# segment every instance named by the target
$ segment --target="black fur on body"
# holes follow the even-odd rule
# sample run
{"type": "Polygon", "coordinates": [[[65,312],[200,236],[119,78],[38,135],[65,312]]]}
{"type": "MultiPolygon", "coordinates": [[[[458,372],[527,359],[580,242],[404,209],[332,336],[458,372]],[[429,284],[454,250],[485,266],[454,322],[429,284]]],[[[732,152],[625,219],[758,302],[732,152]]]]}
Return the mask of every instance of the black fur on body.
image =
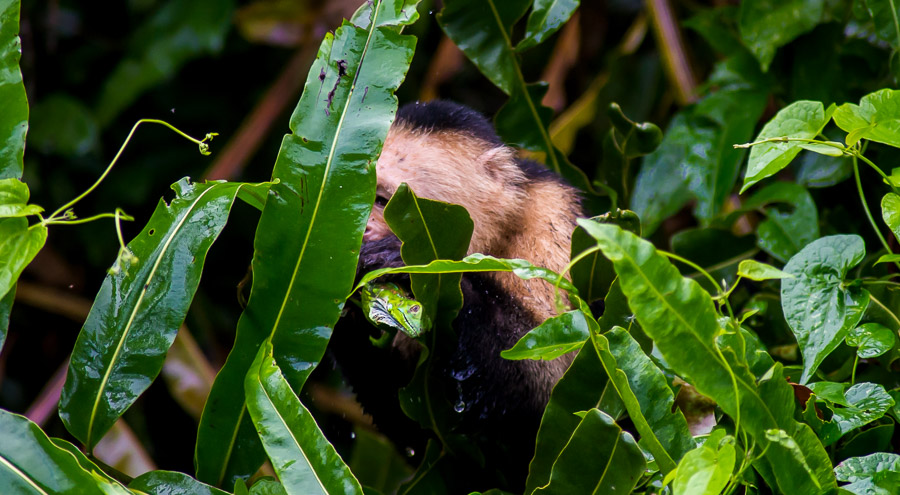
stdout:
{"type": "MultiPolygon", "coordinates": [[[[471,252],[482,252],[500,257],[520,257],[559,271],[569,258],[569,237],[581,212],[576,192],[556,175],[534,162],[520,160],[500,141],[490,123],[480,114],[460,105],[441,101],[401,107],[378,164],[379,196],[360,253],[358,269],[359,276],[377,268],[402,266],[399,239],[383,226],[382,208],[399,180],[406,181],[418,196],[466,205],[475,223],[471,252]],[[470,179],[496,182],[489,185],[503,191],[503,196],[475,197],[465,181],[470,179]],[[432,187],[431,178],[416,175],[422,168],[452,185],[454,178],[442,174],[458,174],[461,188],[432,187]],[[418,154],[415,145],[442,147],[432,155],[418,154]],[[454,156],[453,168],[441,162],[441,156],[454,156]],[[457,158],[468,153],[475,159],[457,158]]],[[[571,354],[552,361],[512,361],[501,358],[499,352],[513,346],[522,336],[554,313],[553,290],[543,281],[521,281],[512,274],[471,273],[462,275],[463,307],[453,323],[458,346],[435,364],[447,397],[457,397],[464,406],[457,432],[482,438],[488,463],[509,477],[509,488],[521,488],[534,447],[534,437],[552,388],[572,360],[571,354]]],[[[338,363],[367,413],[371,414],[378,428],[400,445],[421,448],[421,430],[401,412],[396,391],[410,382],[417,358],[417,343],[399,336],[387,350],[371,346],[367,337],[380,335],[354,307],[334,331],[331,347],[338,363]]],[[[396,276],[390,280],[408,286],[408,276],[396,276]]]]}

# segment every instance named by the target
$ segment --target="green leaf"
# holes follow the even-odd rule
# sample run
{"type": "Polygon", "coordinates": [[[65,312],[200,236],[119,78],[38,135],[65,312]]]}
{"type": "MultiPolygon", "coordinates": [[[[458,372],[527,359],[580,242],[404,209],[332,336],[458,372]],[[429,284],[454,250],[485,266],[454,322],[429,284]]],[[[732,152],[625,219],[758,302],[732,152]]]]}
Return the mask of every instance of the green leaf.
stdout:
{"type": "Polygon", "coordinates": [[[68,157],[78,157],[83,156],[98,148],[100,131],[96,120],[89,109],[79,100],[64,94],[55,94],[42,99],[32,108],[30,122],[31,128],[29,132],[27,143],[30,148],[38,150],[46,154],[56,154],[68,157]]]}
{"type": "Polygon", "coordinates": [[[827,156],[838,157],[845,155],[843,151],[844,146],[840,143],[832,141],[826,141],[827,144],[813,143],[800,143],[799,146],[803,149],[827,156]]]}
{"type": "Polygon", "coordinates": [[[479,69],[482,73],[507,95],[511,95],[516,87],[524,85],[515,52],[509,40],[512,27],[522,16],[531,4],[532,0],[511,0],[507,1],[487,0],[453,0],[444,2],[444,7],[436,17],[439,24],[445,33],[479,69]]]}
{"type": "Polygon", "coordinates": [[[534,494],[565,494],[582,493],[629,494],[640,479],[646,464],[643,454],[632,436],[620,428],[609,415],[595,408],[587,412],[554,464],[548,484],[535,490],[534,494]]]}
{"type": "MultiPolygon", "coordinates": [[[[780,138],[813,139],[819,134],[831,118],[832,113],[836,113],[834,105],[824,108],[821,102],[802,100],[793,103],[782,109],[766,124],[754,141],[757,142],[772,138],[780,138]]],[[[787,166],[803,148],[800,141],[781,141],[777,142],[767,142],[755,145],[751,149],[747,170],[740,193],[744,192],[755,183],[778,172],[787,166]]]]}
{"type": "Polygon", "coordinates": [[[577,310],[564,313],[546,320],[540,325],[527,333],[510,349],[500,352],[501,357],[512,360],[533,359],[552,360],[569,352],[579,349],[590,336],[585,314],[577,310]]]}
{"type": "Polygon", "coordinates": [[[816,382],[808,386],[819,398],[826,400],[833,412],[830,422],[837,428],[837,433],[827,444],[835,441],[847,433],[882,417],[891,409],[895,402],[885,390],[883,385],[865,382],[856,384],[846,389],[846,384],[839,384],[831,382],[816,382]],[[841,406],[836,408],[834,404],[841,406]]]}
{"type": "Polygon", "coordinates": [[[615,327],[603,336],[594,335],[594,343],[606,370],[640,436],[640,444],[653,455],[661,473],[665,474],[674,469],[678,460],[696,446],[682,411],[676,408],[673,393],[664,374],[643,351],[629,333],[620,327],[615,327]],[[604,343],[604,337],[609,341],[604,343]]]}
{"type": "Polygon", "coordinates": [[[823,467],[828,462],[827,455],[807,425],[796,422],[793,418],[794,401],[791,387],[782,379],[781,366],[777,364],[770,371],[770,376],[759,383],[730,347],[720,351],[715,344],[715,337],[720,331],[712,298],[695,281],[681,277],[676,268],[649,243],[615,226],[580,220],[579,224],[596,238],[605,255],[614,263],[622,289],[643,329],[670,367],[695,386],[700,393],[711,398],[732,418],[740,411],[741,423],[754,438],[765,454],[763,461],[774,473],[779,489],[787,493],[805,494],[819,493],[822,488],[834,485],[833,473],[823,467]],[[805,461],[799,462],[791,453],[770,444],[764,434],[773,427],[790,431],[802,449],[805,461]]]}
{"type": "Polygon", "coordinates": [[[141,94],[174,76],[189,61],[200,56],[220,52],[230,27],[235,0],[168,0],[151,18],[136,31],[129,42],[128,54],[118,65],[106,80],[101,90],[96,112],[97,119],[102,127],[107,126],[122,111],[130,106],[141,94]]]}
{"type": "Polygon", "coordinates": [[[245,380],[247,408],[274,469],[288,494],[362,494],[361,486],[319,428],[311,414],[294,393],[275,361],[272,344],[267,341],[261,346],[245,380]]]}
{"type": "Polygon", "coordinates": [[[547,89],[546,82],[526,84],[515,49],[511,41],[513,25],[520,19],[531,4],[532,0],[448,0],[436,19],[445,33],[477,68],[510,98],[495,116],[496,128],[499,135],[507,142],[526,149],[545,153],[547,166],[567,179],[576,187],[588,191],[592,189],[585,174],[569,162],[565,155],[554,147],[547,128],[554,112],[540,103],[547,89]]]}
{"type": "Polygon", "coordinates": [[[882,215],[885,222],[894,234],[898,241],[900,241],[900,195],[890,192],[884,196],[881,203],[882,211],[882,215]]]}
{"type": "MultiPolygon", "coordinates": [[[[573,285],[577,287],[582,298],[589,303],[602,298],[606,295],[615,277],[615,273],[611,263],[604,257],[600,251],[596,251],[590,255],[582,259],[571,268],[570,272],[573,285]]],[[[640,220],[635,213],[629,210],[619,210],[615,213],[609,212],[591,219],[604,223],[613,223],[638,235],[642,234],[640,220]]],[[[597,244],[581,227],[576,227],[572,234],[571,245],[571,259],[597,244]]]]}
{"type": "MultiPolygon", "coordinates": [[[[459,260],[465,255],[469,246],[474,224],[465,208],[461,206],[417,197],[404,182],[398,188],[385,208],[384,217],[392,231],[402,241],[401,256],[407,265],[423,265],[439,259],[459,260]]],[[[461,276],[457,274],[411,275],[411,287],[415,296],[425,307],[426,312],[440,324],[448,324],[455,318],[463,303],[462,294],[459,287],[461,276]]]]}
{"type": "Polygon", "coordinates": [[[697,200],[693,213],[705,223],[719,214],[734,186],[746,151],[742,149],[735,149],[733,145],[751,138],[756,121],[765,108],[767,92],[748,81],[718,90],[695,105],[679,112],[671,122],[658,149],[645,158],[635,184],[630,206],[641,219],[645,235],[652,233],[664,219],[676,213],[693,198],[697,200]],[[742,115],[746,118],[736,119],[732,115],[742,115]]]}
{"type": "Polygon", "coordinates": [[[829,187],[840,183],[852,176],[852,160],[847,156],[837,157],[807,153],[800,156],[799,169],[797,173],[796,183],[807,188],[820,188],[829,187]]]}
{"type": "Polygon", "coordinates": [[[270,478],[268,479],[264,478],[256,481],[250,489],[249,491],[249,495],[288,495],[282,484],[276,480],[270,478]]]}
{"type": "Polygon", "coordinates": [[[524,280],[539,278],[554,284],[559,283],[560,288],[569,292],[571,297],[579,295],[570,282],[553,271],[542,267],[538,267],[525,260],[517,259],[501,259],[479,253],[475,253],[458,261],[446,260],[437,260],[424,265],[413,265],[391,268],[384,268],[372,271],[363,276],[351,293],[358,289],[367,283],[383,275],[400,273],[419,274],[468,273],[487,272],[511,272],[524,280]]]}
{"type": "Polygon", "coordinates": [[[898,27],[898,16],[900,16],[900,6],[893,0],[862,0],[861,4],[865,6],[866,11],[870,16],[874,26],[874,33],[877,38],[888,43],[896,50],[900,45],[900,27],[898,27]]]}
{"type": "Polygon", "coordinates": [[[9,178],[5,179],[0,179],[0,218],[19,217],[34,215],[43,211],[40,206],[27,204],[30,196],[29,190],[26,184],[15,178],[9,178]]]}
{"type": "MultiPolygon", "coordinates": [[[[397,2],[381,2],[377,4],[378,10],[376,14],[376,23],[375,27],[392,27],[410,25],[419,19],[417,8],[420,0],[404,0],[397,2]]],[[[368,29],[371,25],[373,2],[364,2],[357,10],[350,19],[350,22],[361,29],[368,29]]]]}
{"type": "Polygon", "coordinates": [[[844,280],[849,269],[860,263],[866,254],[863,239],[855,235],[836,235],[821,238],[808,245],[790,259],[784,270],[796,277],[782,280],[781,296],[784,315],[799,345],[803,358],[803,371],[800,381],[801,385],[807,383],[824,358],[842,342],[849,331],[856,326],[869,303],[869,293],[863,288],[845,287],[844,280]]]}
{"type": "Polygon", "coordinates": [[[882,473],[891,472],[900,474],[900,455],[884,452],[879,452],[867,456],[850,458],[843,461],[833,469],[838,480],[846,482],[854,482],[872,478],[882,473]]]}
{"type": "Polygon", "coordinates": [[[896,147],[900,147],[900,90],[882,89],[862,97],[859,105],[844,103],[834,113],[835,123],[843,130],[849,133],[846,139],[848,145],[853,145],[861,139],[865,139],[890,145],[896,147]]]}
{"type": "Polygon", "coordinates": [[[149,493],[147,494],[184,495],[226,495],[228,493],[200,482],[183,473],[170,471],[157,470],[145,473],[132,480],[128,485],[128,489],[149,493]]]}
{"type": "Polygon", "coordinates": [[[888,262],[897,263],[895,262],[900,262],[900,254],[887,254],[879,257],[875,264],[883,263],[888,262]]]}
{"type": "Polygon", "coordinates": [[[116,482],[112,481],[101,472],[92,472],[87,470],[73,453],[54,444],[38,426],[22,416],[0,409],[0,436],[3,440],[0,444],[0,485],[6,493],[43,495],[49,493],[63,495],[69,494],[76,495],[126,495],[131,493],[116,482]]]}
{"type": "Polygon", "coordinates": [[[776,259],[784,263],[805,246],[819,237],[818,214],[815,204],[809,192],[801,186],[788,182],[775,182],[756,192],[743,206],[743,210],[764,209],[766,217],[757,227],[757,245],[776,259]],[[775,204],[786,204],[790,209],[785,211],[775,204]]]}
{"type": "MultiPolygon", "coordinates": [[[[703,495],[717,495],[724,489],[728,482],[734,469],[736,454],[734,444],[734,438],[729,436],[722,441],[723,435],[711,435],[703,445],[687,453],[679,464],[673,486],[675,493],[703,495]]],[[[723,430],[715,431],[724,433],[723,430]]]]}
{"type": "Polygon", "coordinates": [[[739,27],[741,37],[745,44],[759,61],[763,71],[767,71],[777,49],[812,29],[823,20],[825,0],[748,0],[741,3],[739,27]]]}
{"type": "Polygon", "coordinates": [[[539,487],[544,486],[550,481],[551,471],[554,463],[566,446],[569,439],[582,420],[574,413],[596,407],[601,401],[604,393],[616,393],[606,387],[607,379],[593,344],[581,347],[569,368],[551,391],[550,398],[541,420],[535,443],[535,454],[529,466],[529,472],[524,493],[530,494],[539,487]]]}
{"type": "Polygon", "coordinates": [[[16,286],[14,285],[4,296],[0,297],[0,351],[2,351],[4,345],[8,330],[10,315],[13,304],[15,298],[16,286]]]}
{"type": "Polygon", "coordinates": [[[855,328],[849,332],[846,338],[847,345],[858,348],[857,355],[861,358],[873,358],[885,354],[895,345],[896,341],[895,333],[890,329],[881,324],[872,322],[863,324],[855,328]]]}
{"type": "Polygon", "coordinates": [[[7,294],[16,282],[24,269],[34,258],[44,245],[47,237],[47,227],[37,224],[29,228],[27,220],[21,217],[13,218],[0,218],[0,294],[7,294]]]}
{"type": "Polygon", "coordinates": [[[21,41],[18,36],[19,30],[20,1],[8,0],[0,3],[0,140],[3,144],[0,148],[0,179],[21,177],[23,170],[23,159],[29,112],[27,98],[19,65],[21,54],[21,41]]]}
{"type": "Polygon", "coordinates": [[[138,260],[123,260],[123,267],[105,278],[73,350],[59,408],[60,416],[70,433],[91,450],[121,415],[153,381],[161,370],[165,356],[185,316],[198,285],[207,251],[224,227],[241,183],[213,182],[190,184],[186,178],[171,186],[177,193],[170,205],[161,200],[143,231],[129,244],[129,250],[138,260]]]}
{"type": "Polygon", "coordinates": [[[794,276],[770,265],[753,260],[744,260],[740,262],[738,269],[738,275],[752,280],[759,281],[775,279],[790,278],[794,276]]]}
{"type": "Polygon", "coordinates": [[[516,51],[521,52],[537,45],[549,38],[564,24],[568,21],[580,4],[580,0],[534,0],[533,7],[527,21],[525,35],[516,47],[516,51]]]}
{"type": "MultiPolygon", "coordinates": [[[[447,432],[454,402],[444,394],[444,388],[435,382],[437,374],[434,369],[437,364],[435,353],[455,348],[454,335],[450,325],[463,305],[463,297],[460,287],[461,273],[437,273],[433,274],[411,274],[410,284],[417,301],[422,303],[426,314],[435,324],[435,329],[419,341],[423,346],[411,382],[399,392],[401,408],[408,416],[436,432],[447,432]]],[[[437,259],[461,259],[468,249],[474,225],[465,207],[417,197],[406,184],[402,184],[392,196],[384,211],[385,221],[402,242],[400,251],[403,262],[409,265],[425,264],[437,259]]]]}
{"type": "MultiPolygon", "coordinates": [[[[367,31],[346,23],[333,33],[327,33],[308,75],[305,89],[290,121],[291,134],[285,136],[272,176],[281,182],[271,187],[254,239],[253,283],[247,307],[239,320],[234,347],[215,382],[201,418],[195,455],[198,479],[219,486],[232,486],[237,478],[251,476],[263,461],[263,453],[244,406],[243,381],[259,345],[271,336],[277,362],[294,389],[298,391],[323,354],[354,280],[361,238],[374,201],[375,162],[398,106],[393,94],[405,76],[415,45],[415,38],[398,34],[398,26],[370,27],[367,31]]],[[[398,11],[390,6],[408,2],[384,0],[386,12],[398,11]]],[[[379,26],[379,18],[369,24],[379,26]]]]}

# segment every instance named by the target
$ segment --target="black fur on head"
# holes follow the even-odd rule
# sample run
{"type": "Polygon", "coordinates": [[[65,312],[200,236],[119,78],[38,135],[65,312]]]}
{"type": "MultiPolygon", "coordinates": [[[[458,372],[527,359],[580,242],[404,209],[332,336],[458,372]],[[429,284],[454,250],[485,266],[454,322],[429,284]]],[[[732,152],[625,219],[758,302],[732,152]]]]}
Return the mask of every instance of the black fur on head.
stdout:
{"type": "Polygon", "coordinates": [[[480,113],[467,107],[453,102],[442,100],[435,100],[427,102],[416,102],[407,104],[400,108],[396,116],[396,120],[401,123],[406,123],[409,127],[427,132],[454,131],[467,133],[479,139],[498,146],[503,144],[490,121],[480,113]]]}

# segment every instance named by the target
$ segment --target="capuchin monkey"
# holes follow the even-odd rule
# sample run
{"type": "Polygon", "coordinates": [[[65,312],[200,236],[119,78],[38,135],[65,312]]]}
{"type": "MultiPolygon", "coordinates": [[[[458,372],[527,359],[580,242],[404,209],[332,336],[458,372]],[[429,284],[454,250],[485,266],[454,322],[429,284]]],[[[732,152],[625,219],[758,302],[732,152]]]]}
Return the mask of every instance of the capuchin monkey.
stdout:
{"type": "MultiPolygon", "coordinates": [[[[407,183],[417,196],[465,206],[475,224],[468,253],[484,253],[500,258],[521,258],[558,272],[570,261],[570,236],[582,211],[578,191],[540,164],[517,158],[516,151],[504,145],[486,118],[467,107],[446,101],[407,104],[398,111],[377,163],[377,197],[363,238],[358,267],[359,276],[377,268],[402,266],[399,239],[391,232],[383,217],[384,207],[401,183],[407,183]]],[[[486,462],[504,474],[510,488],[521,488],[534,450],[534,438],[551,390],[572,361],[572,354],[550,361],[512,361],[501,358],[499,352],[513,346],[523,335],[557,313],[554,287],[540,279],[524,281],[511,273],[474,273],[462,275],[463,306],[453,324],[459,343],[434,369],[448,396],[464,407],[458,432],[487,439],[486,462]]],[[[336,360],[365,410],[372,415],[376,425],[401,447],[419,445],[414,437],[422,431],[401,412],[396,391],[409,383],[416,363],[419,345],[399,332],[389,349],[377,349],[367,339],[379,334],[357,311],[350,311],[335,330],[331,347],[336,360]]],[[[390,279],[408,287],[408,275],[390,279]]]]}

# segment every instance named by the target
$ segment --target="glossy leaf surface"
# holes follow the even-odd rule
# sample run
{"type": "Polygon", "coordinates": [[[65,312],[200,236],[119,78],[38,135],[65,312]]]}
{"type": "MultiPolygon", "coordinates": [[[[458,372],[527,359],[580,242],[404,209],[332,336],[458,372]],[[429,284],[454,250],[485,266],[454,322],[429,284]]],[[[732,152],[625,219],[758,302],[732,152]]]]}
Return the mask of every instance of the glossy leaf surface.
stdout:
{"type": "Polygon", "coordinates": [[[882,89],[862,97],[860,104],[846,103],[837,108],[834,114],[835,123],[843,130],[849,133],[846,139],[848,145],[854,144],[861,139],[865,139],[890,145],[896,147],[900,147],[900,90],[882,89]]]}
{"type": "Polygon", "coordinates": [[[537,359],[552,360],[567,353],[580,348],[591,335],[584,314],[580,311],[571,311],[548,319],[522,337],[512,348],[500,352],[501,357],[512,360],[527,359],[537,359]]]}
{"type": "Polygon", "coordinates": [[[849,270],[861,262],[866,253],[861,237],[853,235],[838,235],[821,238],[808,245],[791,259],[783,269],[795,277],[782,280],[781,296],[784,315],[796,338],[803,356],[803,373],[799,383],[807,383],[824,358],[839,345],[850,330],[856,326],[869,303],[869,293],[865,289],[854,287],[845,287],[844,280],[849,270]]]}
{"type": "Polygon", "coordinates": [[[66,382],[60,400],[60,416],[70,433],[91,449],[126,410],[159,374],[166,354],[185,316],[199,282],[206,253],[224,226],[241,183],[211,182],[193,185],[185,179],[173,185],[177,196],[169,205],[161,200],[144,229],[128,246],[138,261],[124,260],[116,273],[107,275],[73,350],[66,382]]]}
{"type": "MultiPolygon", "coordinates": [[[[793,103],[782,109],[766,124],[754,141],[783,137],[803,139],[813,139],[820,133],[835,111],[834,106],[825,109],[821,102],[801,100],[793,103]]],[[[802,141],[786,141],[782,142],[768,142],[755,145],[751,148],[750,157],[741,192],[742,193],[757,182],[776,173],[786,167],[802,149],[802,141]]]]}
{"type": "Polygon", "coordinates": [[[167,471],[158,470],[145,473],[132,480],[128,485],[128,489],[154,494],[177,495],[226,495],[228,493],[200,482],[181,472],[167,471]]]}
{"type": "Polygon", "coordinates": [[[900,240],[900,195],[893,193],[887,193],[883,198],[881,203],[882,211],[882,216],[885,222],[899,242],[900,240]]]}
{"type": "Polygon", "coordinates": [[[49,493],[64,495],[113,495],[130,493],[123,487],[98,473],[93,473],[80,464],[78,458],[70,452],[54,444],[38,426],[22,416],[0,409],[0,436],[3,440],[0,444],[0,485],[6,493],[43,495],[49,493]]]}
{"type": "Polygon", "coordinates": [[[568,280],[559,276],[556,272],[542,267],[538,267],[525,260],[519,259],[501,259],[479,253],[475,253],[458,261],[444,260],[439,260],[431,262],[426,265],[416,265],[374,270],[366,274],[357,285],[354,290],[382,275],[393,273],[426,274],[451,273],[504,272],[511,272],[524,280],[539,278],[555,284],[559,281],[559,287],[577,296],[577,291],[568,280]]]}
{"type": "Polygon", "coordinates": [[[671,121],[658,149],[645,158],[635,183],[631,206],[641,219],[645,234],[653,233],[664,219],[676,213],[692,199],[696,199],[695,215],[703,221],[709,221],[720,212],[738,177],[746,150],[735,149],[733,145],[751,138],[755,121],[765,108],[764,82],[741,80],[725,84],[723,88],[677,114],[671,121]],[[735,119],[732,115],[745,115],[747,119],[735,119]]]}
{"type": "Polygon", "coordinates": [[[849,458],[843,461],[834,468],[834,470],[838,480],[848,482],[855,482],[874,477],[881,473],[891,472],[900,474],[900,455],[891,453],[877,453],[866,456],[849,458]]]}
{"type": "MultiPolygon", "coordinates": [[[[425,313],[435,324],[435,329],[419,341],[423,347],[410,383],[399,391],[400,403],[404,413],[426,427],[444,433],[449,427],[454,402],[443,393],[444,388],[435,382],[436,352],[446,352],[456,346],[450,325],[463,305],[463,296],[460,287],[461,273],[410,274],[410,285],[417,300],[423,304],[425,313]]],[[[384,217],[390,228],[402,242],[400,251],[403,262],[409,265],[423,264],[442,258],[455,260],[464,257],[468,249],[474,225],[465,207],[417,197],[406,184],[401,184],[385,208],[384,217]]]]}
{"type": "Polygon", "coordinates": [[[45,244],[47,237],[47,227],[37,224],[29,228],[27,220],[21,216],[11,218],[0,218],[0,293],[4,294],[8,293],[18,279],[25,267],[30,263],[45,244]]]}
{"type": "MultiPolygon", "coordinates": [[[[573,285],[577,287],[582,298],[589,303],[605,297],[615,277],[615,272],[611,264],[600,251],[596,251],[575,264],[570,271],[573,285]]],[[[619,210],[614,213],[610,212],[592,219],[604,223],[613,223],[638,235],[642,234],[640,220],[635,213],[629,210],[619,210]]],[[[576,227],[572,234],[571,245],[571,257],[573,258],[591,247],[595,246],[596,242],[580,227],[576,227]]]]}
{"type": "Polygon", "coordinates": [[[724,489],[730,478],[735,465],[736,452],[733,438],[729,437],[729,441],[723,441],[724,430],[716,430],[703,445],[687,453],[679,464],[673,485],[674,492],[680,494],[717,495],[724,489]]]}
{"type": "Polygon", "coordinates": [[[4,296],[0,297],[0,351],[2,351],[7,335],[10,315],[15,297],[15,290],[16,286],[14,285],[4,296]]]}
{"type": "Polygon", "coordinates": [[[393,94],[404,77],[414,51],[415,39],[398,33],[397,25],[379,27],[381,8],[395,13],[395,5],[409,2],[380,1],[368,30],[346,24],[325,36],[307,79],[305,89],[290,121],[291,134],[285,136],[272,176],[281,182],[271,188],[254,239],[253,283],[248,305],[239,321],[234,347],[216,380],[201,418],[195,460],[198,479],[219,486],[232,486],[236,478],[250,476],[263,461],[263,453],[244,406],[243,380],[260,344],[271,336],[277,363],[292,387],[298,390],[321,358],[354,279],[361,239],[374,199],[374,165],[398,104],[393,94]]]}
{"type": "Polygon", "coordinates": [[[328,494],[362,494],[362,489],[354,476],[321,431],[310,413],[296,396],[275,362],[271,343],[264,342],[250,368],[245,381],[245,389],[248,411],[275,470],[287,493],[291,495],[328,494]]]}
{"type": "Polygon", "coordinates": [[[753,280],[758,281],[788,278],[793,276],[789,273],[782,271],[770,265],[753,260],[743,260],[738,267],[738,275],[753,280]]]}
{"type": "Polygon", "coordinates": [[[573,433],[566,447],[560,454],[553,466],[549,484],[534,491],[535,494],[566,494],[581,493],[626,494],[630,493],[640,478],[646,464],[642,453],[634,439],[629,433],[622,431],[610,416],[597,409],[590,409],[573,433]]]}
{"type": "MultiPolygon", "coordinates": [[[[553,465],[581,420],[575,413],[596,407],[601,401],[602,396],[607,389],[607,379],[593,344],[581,347],[569,368],[551,391],[550,399],[542,417],[536,440],[535,455],[529,466],[529,472],[524,493],[529,494],[539,487],[544,486],[549,482],[553,465]]],[[[615,393],[611,390],[607,393],[615,393]]]]}
{"type": "Polygon", "coordinates": [[[3,144],[0,148],[0,179],[21,177],[23,170],[23,159],[29,112],[27,98],[19,65],[21,54],[21,41],[18,35],[19,31],[20,0],[7,0],[0,3],[0,140],[3,144]]]}
{"type": "Polygon", "coordinates": [[[541,43],[555,33],[562,25],[566,23],[580,4],[580,0],[534,0],[531,12],[528,17],[524,38],[516,46],[516,51],[522,51],[541,43]]]}
{"type": "Polygon", "coordinates": [[[497,132],[504,141],[526,149],[545,153],[547,167],[562,175],[581,190],[590,190],[591,186],[584,173],[576,167],[553,145],[548,129],[554,111],[540,104],[547,89],[546,83],[526,83],[511,39],[513,35],[512,27],[524,14],[533,1],[529,0],[452,0],[444,2],[444,7],[436,18],[444,32],[484,75],[510,98],[495,116],[497,132]]]}
{"type": "Polygon", "coordinates": [[[663,373],[644,352],[628,332],[619,327],[615,327],[603,336],[595,336],[594,341],[607,373],[613,376],[611,381],[624,404],[639,433],[641,445],[652,453],[660,471],[665,474],[674,469],[679,460],[688,452],[695,447],[690,430],[683,414],[675,405],[674,396],[663,373]],[[605,357],[608,352],[615,361],[605,357]],[[603,338],[609,340],[605,345],[603,338]]]}
{"type": "Polygon", "coordinates": [[[882,385],[867,382],[859,383],[847,388],[845,384],[830,382],[816,382],[808,386],[818,398],[826,400],[833,412],[832,418],[823,427],[825,431],[820,431],[819,435],[828,438],[822,442],[827,445],[832,443],[851,431],[863,426],[884,416],[895,403],[882,385]]]}
{"type": "Polygon", "coordinates": [[[0,179],[0,218],[19,217],[37,214],[44,210],[40,206],[27,204],[30,196],[30,193],[27,185],[16,178],[9,178],[5,179],[0,179]]]}
{"type": "Polygon", "coordinates": [[[776,182],[765,187],[752,195],[744,205],[745,209],[763,209],[767,217],[757,226],[757,245],[776,259],[785,262],[798,252],[805,246],[819,237],[818,215],[816,206],[809,192],[801,186],[787,182],[776,182]],[[783,209],[782,204],[788,207],[783,209]]]}
{"type": "Polygon", "coordinates": [[[487,0],[451,0],[444,3],[444,7],[437,17],[438,22],[445,33],[479,69],[488,79],[509,96],[517,86],[524,84],[515,52],[509,41],[513,23],[522,17],[531,4],[531,0],[513,0],[509,1],[487,0]]]}
{"type": "Polygon", "coordinates": [[[846,343],[851,346],[858,348],[857,355],[861,358],[873,358],[884,354],[893,348],[896,342],[896,336],[894,331],[887,327],[878,323],[870,322],[861,325],[851,330],[846,337],[846,343]]]}
{"type": "Polygon", "coordinates": [[[740,35],[745,44],[759,61],[764,71],[768,70],[778,48],[788,43],[802,34],[811,30],[822,20],[825,4],[824,0],[750,0],[741,3],[740,22],[740,35]]]}
{"type": "Polygon", "coordinates": [[[731,417],[738,413],[738,401],[742,423],[760,444],[767,444],[765,432],[773,428],[787,429],[803,447],[802,455],[805,460],[797,458],[791,451],[770,444],[763,459],[773,470],[780,490],[792,493],[818,493],[822,487],[834,485],[833,473],[827,467],[827,455],[810,428],[793,420],[792,388],[781,378],[781,366],[775,365],[770,379],[758,383],[745,364],[730,348],[720,354],[715,345],[715,337],[720,331],[712,299],[695,281],[681,277],[676,268],[654,249],[652,244],[614,226],[579,219],[579,224],[596,238],[605,255],[614,263],[622,289],[645,333],[654,340],[654,344],[671,368],[684,377],[701,393],[713,399],[731,417]],[[813,470],[805,469],[804,465],[813,466],[813,470]]]}

